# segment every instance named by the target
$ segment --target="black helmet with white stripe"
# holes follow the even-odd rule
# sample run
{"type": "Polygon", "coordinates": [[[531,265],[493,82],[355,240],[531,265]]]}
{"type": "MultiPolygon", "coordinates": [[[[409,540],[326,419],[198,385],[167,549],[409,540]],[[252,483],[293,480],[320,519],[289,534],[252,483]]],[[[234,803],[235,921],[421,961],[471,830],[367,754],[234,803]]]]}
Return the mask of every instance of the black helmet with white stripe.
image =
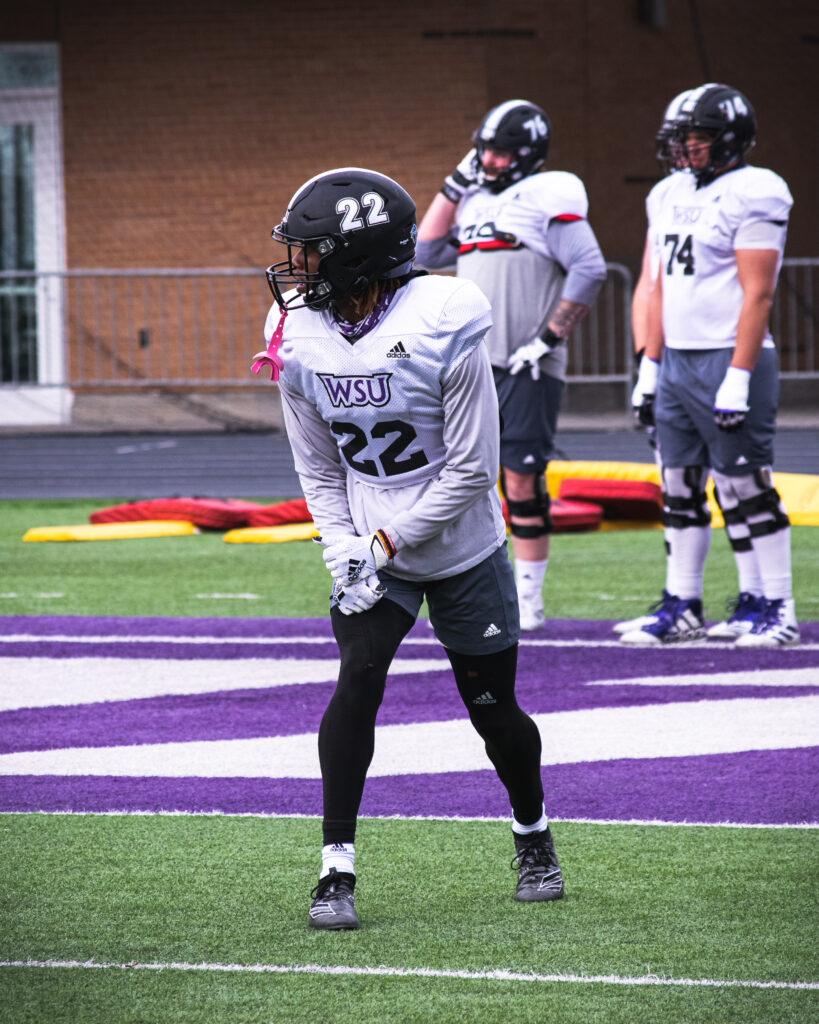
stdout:
{"type": "Polygon", "coordinates": [[[348,167],[324,172],[312,178],[299,188],[290,201],[283,219],[272,231],[273,240],[287,246],[287,258],[267,268],[268,283],[281,308],[294,308],[305,305],[313,309],[323,309],[333,301],[360,295],[375,280],[405,276],[411,272],[416,246],[416,205],[408,193],[395,181],[383,174],[362,168],[348,167]],[[316,269],[308,271],[308,258],[315,265],[315,253],[319,258],[316,269]]]}
{"type": "Polygon", "coordinates": [[[547,158],[551,136],[551,123],[546,113],[539,106],[524,100],[517,99],[508,101],[490,110],[472,137],[476,150],[476,181],[493,192],[500,192],[513,183],[539,170],[547,158]],[[511,165],[493,177],[488,178],[481,164],[482,153],[488,149],[511,154],[513,158],[511,165]]]}
{"type": "Polygon", "coordinates": [[[699,187],[707,184],[714,179],[719,171],[733,164],[741,165],[745,153],[755,144],[756,122],[754,109],[749,100],[739,91],[727,85],[709,83],[691,91],[682,105],[677,118],[676,137],[683,143],[687,132],[701,131],[712,136],[707,166],[696,170],[692,169],[699,187]]]}

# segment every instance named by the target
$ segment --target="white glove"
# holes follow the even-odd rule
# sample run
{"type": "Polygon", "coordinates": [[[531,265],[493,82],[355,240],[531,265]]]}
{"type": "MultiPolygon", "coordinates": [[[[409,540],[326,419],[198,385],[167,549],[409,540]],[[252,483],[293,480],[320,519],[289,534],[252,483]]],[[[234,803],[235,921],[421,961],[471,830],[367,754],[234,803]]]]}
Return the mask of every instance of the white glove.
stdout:
{"type": "Polygon", "coordinates": [[[340,612],[345,615],[357,614],[369,610],[378,602],[386,591],[375,574],[351,585],[343,586],[338,582],[334,582],[330,602],[331,608],[337,606],[340,612]]]}
{"type": "Polygon", "coordinates": [[[637,380],[632,393],[631,402],[635,416],[639,424],[647,428],[655,427],[654,408],[654,403],[660,363],[644,355],[640,360],[637,380]]]}
{"type": "Polygon", "coordinates": [[[474,147],[463,157],[454,172],[447,176],[441,189],[445,197],[454,203],[458,203],[470,187],[477,184],[477,177],[479,165],[476,149],[474,147]]]}
{"type": "Polygon", "coordinates": [[[344,587],[351,585],[372,575],[385,566],[396,555],[396,549],[391,539],[383,529],[369,536],[344,535],[328,538],[323,555],[327,567],[334,579],[344,587]]]}
{"type": "Polygon", "coordinates": [[[714,419],[719,428],[727,432],[738,432],[742,427],[746,415],[749,410],[748,397],[751,371],[730,365],[716,394],[714,402],[714,419]]]}
{"type": "MultiPolygon", "coordinates": [[[[538,380],[540,376],[540,367],[539,362],[540,358],[554,350],[555,344],[550,344],[538,337],[532,341],[519,347],[510,356],[507,362],[507,367],[511,375],[517,375],[524,367],[528,367],[533,380],[538,380]]],[[[554,335],[558,344],[563,340],[554,335]]]]}

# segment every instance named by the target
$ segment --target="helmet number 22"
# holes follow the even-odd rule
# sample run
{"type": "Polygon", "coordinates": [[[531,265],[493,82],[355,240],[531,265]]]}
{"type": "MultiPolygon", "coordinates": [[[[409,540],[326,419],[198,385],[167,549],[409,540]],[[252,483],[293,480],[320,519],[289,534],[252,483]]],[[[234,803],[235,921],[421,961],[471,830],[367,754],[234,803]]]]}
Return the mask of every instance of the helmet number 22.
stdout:
{"type": "Polygon", "coordinates": [[[665,234],[664,244],[671,247],[666,266],[666,275],[673,275],[675,262],[683,266],[683,274],[689,276],[695,274],[692,236],[689,234],[680,244],[680,234],[665,234]]]}
{"type": "Polygon", "coordinates": [[[384,208],[385,202],[384,198],[378,193],[371,191],[362,195],[360,204],[355,197],[344,197],[336,203],[335,212],[343,215],[340,224],[340,231],[345,232],[357,231],[365,227],[388,223],[390,219],[384,208]],[[361,205],[366,208],[366,223],[359,215],[361,211],[361,205]]]}

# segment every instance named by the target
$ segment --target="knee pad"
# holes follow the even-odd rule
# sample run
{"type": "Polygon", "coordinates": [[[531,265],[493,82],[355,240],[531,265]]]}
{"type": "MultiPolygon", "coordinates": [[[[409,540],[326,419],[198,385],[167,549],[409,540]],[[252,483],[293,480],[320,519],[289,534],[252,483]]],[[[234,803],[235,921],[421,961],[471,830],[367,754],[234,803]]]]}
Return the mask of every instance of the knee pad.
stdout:
{"type": "Polygon", "coordinates": [[[521,500],[509,500],[504,472],[502,468],[500,473],[501,487],[505,496],[510,519],[510,531],[513,537],[531,539],[543,536],[553,532],[553,522],[550,512],[550,497],[546,488],[545,472],[534,475],[534,494],[532,498],[521,500]],[[512,517],[529,518],[541,517],[543,524],[531,525],[523,525],[514,522],[512,517]]]}
{"type": "Polygon", "coordinates": [[[730,544],[735,551],[746,551],[751,549],[754,538],[769,535],[788,528],[791,523],[782,505],[780,495],[773,485],[771,467],[764,467],[747,476],[733,477],[714,471],[715,493],[723,515],[730,544]]]}
{"type": "Polygon", "coordinates": [[[708,467],[698,466],[690,466],[682,468],[662,468],[663,500],[662,522],[665,527],[675,529],[710,526],[711,516],[707,506],[705,488],[709,473],[708,467]]]}

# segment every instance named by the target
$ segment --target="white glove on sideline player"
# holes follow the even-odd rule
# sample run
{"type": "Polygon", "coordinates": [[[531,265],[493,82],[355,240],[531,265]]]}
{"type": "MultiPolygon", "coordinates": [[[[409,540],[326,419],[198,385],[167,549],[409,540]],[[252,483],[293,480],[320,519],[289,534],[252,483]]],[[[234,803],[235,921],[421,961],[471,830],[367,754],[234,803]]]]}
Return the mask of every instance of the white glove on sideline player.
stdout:
{"type": "Polygon", "coordinates": [[[737,432],[742,428],[746,415],[749,410],[748,397],[751,371],[730,365],[716,394],[714,404],[714,418],[717,425],[721,430],[728,432],[737,432]]]}
{"type": "Polygon", "coordinates": [[[371,609],[381,598],[387,589],[380,583],[375,574],[349,586],[344,586],[334,581],[331,599],[331,608],[336,605],[340,612],[345,615],[357,614],[371,609]]]}
{"type": "Polygon", "coordinates": [[[524,367],[528,367],[533,380],[538,380],[541,372],[539,362],[542,357],[548,354],[565,341],[547,327],[544,338],[537,337],[530,342],[521,346],[510,355],[507,362],[507,367],[511,375],[517,375],[524,367]]]}
{"type": "Polygon", "coordinates": [[[473,148],[463,157],[454,172],[447,176],[441,189],[444,196],[452,202],[457,204],[469,188],[477,183],[477,168],[478,164],[476,150],[473,148]]]}
{"type": "Polygon", "coordinates": [[[333,578],[344,587],[365,579],[387,565],[397,552],[392,540],[384,530],[378,530],[374,534],[363,537],[354,535],[345,535],[328,538],[323,554],[323,558],[333,578]]]}
{"type": "Polygon", "coordinates": [[[644,355],[640,361],[637,380],[632,393],[631,402],[635,417],[639,424],[647,428],[655,427],[654,402],[660,363],[644,355]]]}

